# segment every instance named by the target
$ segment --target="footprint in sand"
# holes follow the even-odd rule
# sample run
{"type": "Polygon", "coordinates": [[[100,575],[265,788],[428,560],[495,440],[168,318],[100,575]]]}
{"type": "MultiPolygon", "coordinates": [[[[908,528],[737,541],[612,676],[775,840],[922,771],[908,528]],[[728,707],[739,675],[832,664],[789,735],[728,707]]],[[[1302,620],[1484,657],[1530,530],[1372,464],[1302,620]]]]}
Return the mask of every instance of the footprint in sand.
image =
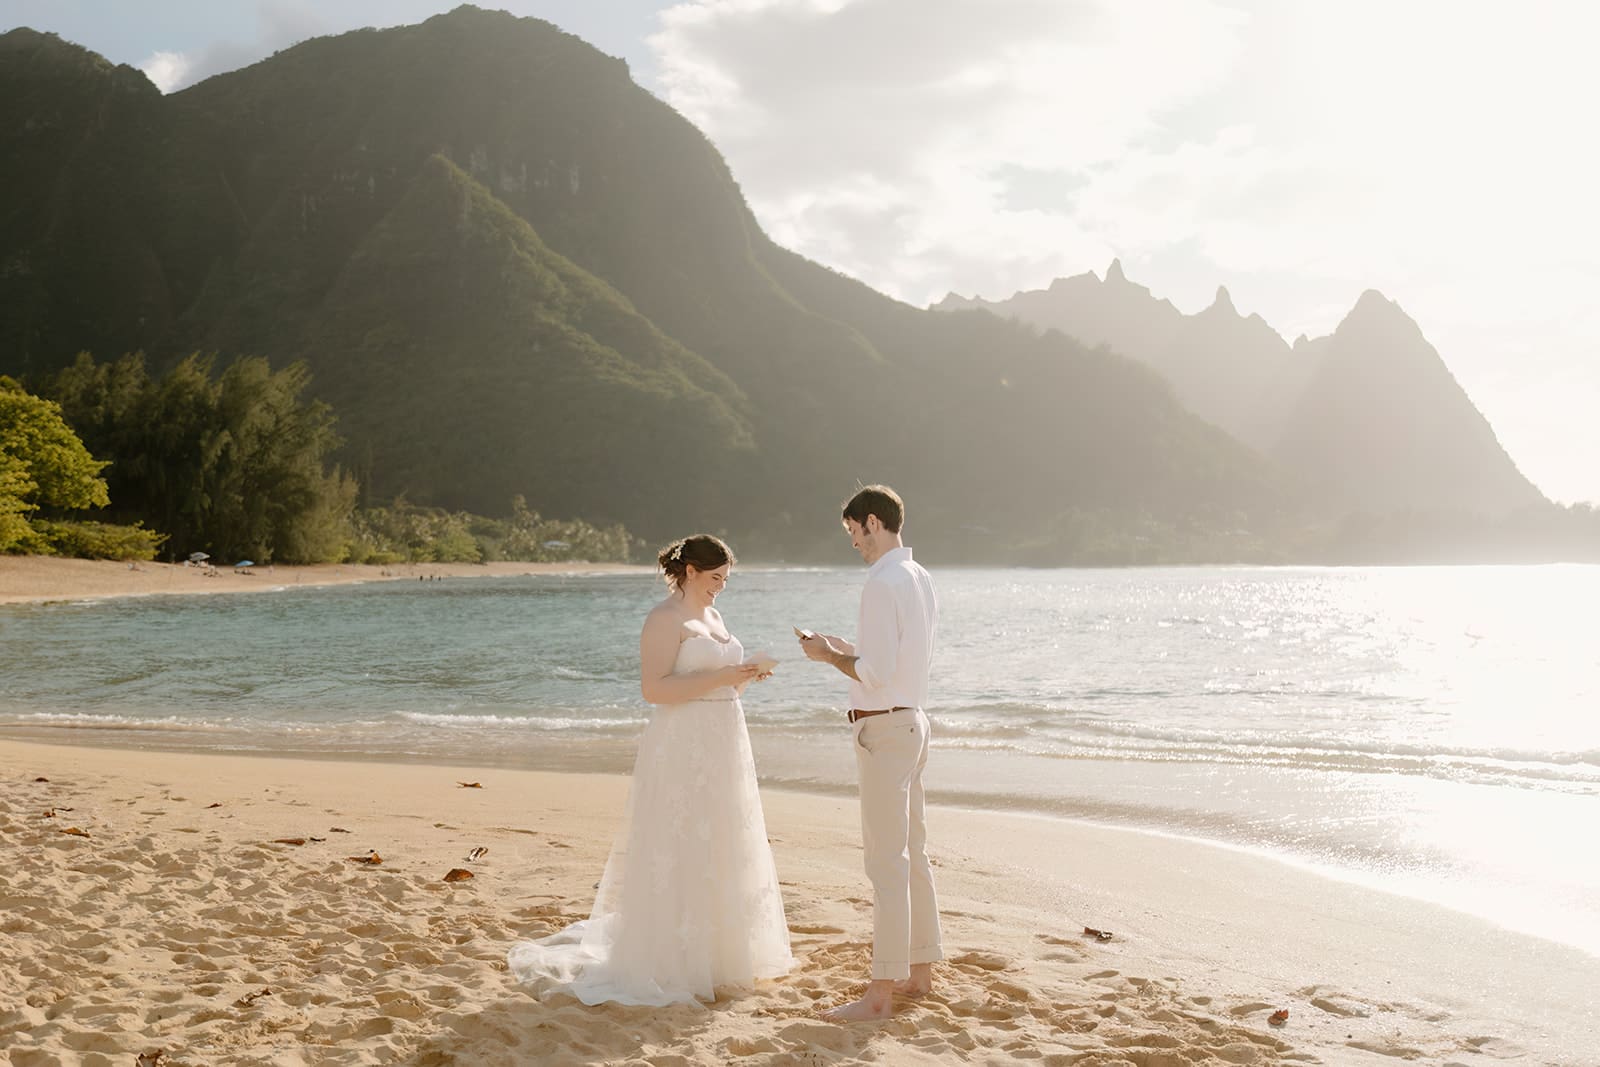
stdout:
{"type": "Polygon", "coordinates": [[[1421,1050],[1405,1046],[1384,1044],[1378,1041],[1357,1040],[1347,1041],[1345,1046],[1392,1057],[1413,1060],[1421,1059],[1425,1055],[1421,1050]]]}
{"type": "Polygon", "coordinates": [[[853,1054],[858,1051],[855,1047],[855,1039],[848,1028],[829,1023],[796,1022],[778,1031],[776,1037],[791,1047],[824,1049],[836,1053],[853,1054]]]}
{"type": "Polygon", "coordinates": [[[1331,1015],[1342,1018],[1367,1018],[1370,1013],[1360,1006],[1355,1004],[1326,997],[1315,997],[1309,1001],[1312,1006],[1331,1015]]]}
{"type": "Polygon", "coordinates": [[[1012,966],[1013,961],[1006,957],[991,953],[979,952],[968,952],[949,960],[950,964],[962,969],[975,968],[982,971],[992,972],[1004,970],[1012,966]]]}
{"type": "Polygon", "coordinates": [[[768,1038],[747,1038],[733,1037],[722,1043],[721,1050],[727,1057],[747,1057],[782,1051],[782,1047],[776,1042],[768,1038]]]}
{"type": "Polygon", "coordinates": [[[991,994],[997,995],[1020,1001],[1027,1001],[1031,999],[1032,995],[1030,991],[1020,986],[1002,981],[994,981],[989,984],[988,989],[991,994]]]}
{"type": "Polygon", "coordinates": [[[1525,1050],[1514,1044],[1498,1038],[1487,1036],[1468,1038],[1464,1043],[1469,1051],[1476,1054],[1483,1054],[1500,1059],[1520,1059],[1526,1055],[1525,1050]]]}

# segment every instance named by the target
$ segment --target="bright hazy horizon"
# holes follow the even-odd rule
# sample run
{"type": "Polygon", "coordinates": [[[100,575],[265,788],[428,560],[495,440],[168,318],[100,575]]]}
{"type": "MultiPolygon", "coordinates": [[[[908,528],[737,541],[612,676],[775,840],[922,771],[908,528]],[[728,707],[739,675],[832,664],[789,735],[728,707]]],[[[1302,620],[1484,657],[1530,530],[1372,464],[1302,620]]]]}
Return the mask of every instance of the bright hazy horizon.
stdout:
{"type": "MultiPolygon", "coordinates": [[[[1600,212],[1593,202],[1600,166],[1583,133],[1600,81],[1586,53],[1600,28],[1600,11],[1580,3],[1537,2],[1511,9],[1474,2],[1179,0],[610,0],[488,0],[478,5],[546,19],[628,62],[636,80],[699,125],[724,155],[763,227],[781,244],[920,307],[953,292],[995,300],[1121,260],[1129,277],[1192,314],[1224,284],[1241,314],[1258,313],[1287,338],[1330,333],[1366,288],[1377,288],[1415,318],[1525,475],[1556,501],[1600,501],[1600,300],[1600,212]]],[[[419,21],[455,6],[450,0],[345,0],[332,12],[290,0],[0,0],[0,31],[27,25],[141,69],[166,92],[250,63],[312,36],[419,21]]]]}

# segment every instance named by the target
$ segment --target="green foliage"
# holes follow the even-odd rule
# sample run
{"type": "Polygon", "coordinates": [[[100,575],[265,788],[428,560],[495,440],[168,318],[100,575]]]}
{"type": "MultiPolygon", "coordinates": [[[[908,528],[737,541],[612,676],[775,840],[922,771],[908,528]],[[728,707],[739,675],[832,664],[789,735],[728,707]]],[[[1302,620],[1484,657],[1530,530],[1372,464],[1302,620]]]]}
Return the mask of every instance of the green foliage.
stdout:
{"type": "Polygon", "coordinates": [[[580,520],[549,520],[530,510],[521,495],[513,499],[511,517],[499,519],[410,504],[401,497],[390,506],[358,510],[351,523],[355,535],[345,557],[355,563],[536,561],[627,562],[640,542],[619,525],[601,528],[580,520]]]}
{"type": "Polygon", "coordinates": [[[23,500],[23,494],[31,489],[32,483],[27,474],[27,469],[21,460],[0,450],[0,551],[26,551],[26,543],[30,540],[31,530],[26,517],[28,509],[23,500]]]}
{"type": "Polygon", "coordinates": [[[39,519],[31,524],[40,543],[37,553],[77,558],[140,561],[153,560],[166,535],[147,529],[140,525],[127,526],[88,521],[59,521],[39,519]]]}
{"type": "Polygon", "coordinates": [[[217,376],[210,357],[189,356],[160,379],[151,379],[139,354],[101,365],[86,354],[47,383],[74,425],[115,461],[109,475],[119,518],[143,522],[170,535],[169,545],[182,553],[202,549],[221,559],[249,558],[264,562],[306,563],[338,559],[348,538],[347,521],[358,493],[354,480],[325,462],[339,442],[327,404],[300,399],[309,382],[309,370],[300,362],[274,373],[264,358],[248,357],[236,360],[217,376]]]}
{"type": "Polygon", "coordinates": [[[106,464],[95,460],[64,420],[59,404],[28,393],[14,380],[0,375],[0,551],[30,550],[38,541],[30,534],[28,516],[39,509],[76,510],[109,504],[106,482],[98,476],[106,464]]]}

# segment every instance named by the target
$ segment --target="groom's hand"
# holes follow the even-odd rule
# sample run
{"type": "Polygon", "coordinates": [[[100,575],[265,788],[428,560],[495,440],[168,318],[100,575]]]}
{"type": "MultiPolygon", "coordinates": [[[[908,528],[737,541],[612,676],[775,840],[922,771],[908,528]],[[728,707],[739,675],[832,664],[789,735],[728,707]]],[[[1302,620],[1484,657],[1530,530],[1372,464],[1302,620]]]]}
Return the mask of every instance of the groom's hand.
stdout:
{"type": "Polygon", "coordinates": [[[816,661],[827,662],[836,650],[827,636],[808,632],[807,636],[800,638],[799,642],[807,658],[816,661]]]}

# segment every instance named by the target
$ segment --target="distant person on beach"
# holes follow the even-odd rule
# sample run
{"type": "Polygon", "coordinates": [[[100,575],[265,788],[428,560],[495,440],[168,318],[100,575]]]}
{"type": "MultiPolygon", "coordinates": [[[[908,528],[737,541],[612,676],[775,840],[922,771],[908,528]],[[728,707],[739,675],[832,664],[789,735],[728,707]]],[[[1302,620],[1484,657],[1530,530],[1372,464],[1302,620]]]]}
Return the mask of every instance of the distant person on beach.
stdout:
{"type": "Polygon", "coordinates": [[[647,615],[640,638],[640,680],[643,699],[655,706],[639,743],[623,827],[610,854],[590,918],[542,940],[517,943],[508,953],[508,965],[520,981],[540,983],[538,993],[566,992],[587,1004],[661,1005],[715,999],[718,986],[752,986],[755,979],[782,976],[794,965],[774,861],[768,841],[740,694],[750,682],[769,678],[776,661],[765,655],[748,656],[715,607],[735,560],[729,547],[715,536],[699,534],[668,544],[657,557],[670,591],[647,615]]]}
{"type": "Polygon", "coordinates": [[[843,507],[841,520],[853,546],[869,568],[861,596],[855,644],[833,635],[800,631],[800,643],[808,658],[832,665],[850,679],[850,720],[858,771],[865,868],[874,890],[872,962],[868,987],[862,998],[823,1013],[825,1018],[838,1022],[887,1019],[892,1013],[894,993],[918,997],[932,990],[932,963],[943,958],[936,895],[927,851],[923,775],[928,753],[929,725],[925,710],[938,613],[937,595],[930,576],[902,542],[904,503],[891,487],[876,485],[860,489],[843,507]]]}

